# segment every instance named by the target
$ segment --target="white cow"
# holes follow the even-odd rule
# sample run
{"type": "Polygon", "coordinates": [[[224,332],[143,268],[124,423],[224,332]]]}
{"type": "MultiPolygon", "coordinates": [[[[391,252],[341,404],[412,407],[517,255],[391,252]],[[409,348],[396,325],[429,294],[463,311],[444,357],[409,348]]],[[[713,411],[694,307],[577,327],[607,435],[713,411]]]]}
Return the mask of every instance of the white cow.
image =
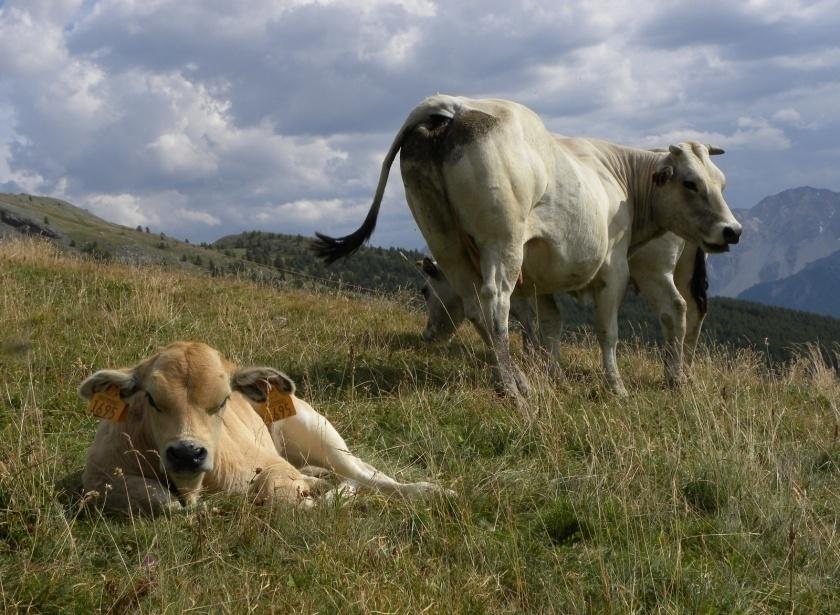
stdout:
{"type": "MultiPolygon", "coordinates": [[[[653,239],[634,253],[629,262],[631,280],[659,320],[665,344],[665,376],[667,384],[674,386],[681,382],[683,375],[682,364],[692,358],[707,310],[707,280],[705,255],[702,250],[671,233],[666,233],[662,237],[653,239]]],[[[421,291],[426,302],[427,320],[422,336],[428,342],[449,340],[465,317],[464,303],[436,263],[427,257],[416,263],[427,280],[421,291]]],[[[538,313],[533,297],[522,296],[515,292],[511,297],[510,314],[522,327],[523,346],[527,353],[542,347],[555,361],[559,360],[560,347],[557,338],[551,339],[550,335],[559,335],[557,327],[561,317],[556,300],[542,306],[549,312],[538,313]]]]}
{"type": "Polygon", "coordinates": [[[592,139],[553,136],[534,112],[516,103],[499,99],[481,100],[439,95],[427,98],[412,110],[397,134],[384,161],[373,203],[361,228],[344,238],[320,236],[315,249],[328,263],[352,253],[369,238],[374,229],[391,164],[401,150],[401,168],[408,204],[429,247],[464,302],[466,316],[475,324],[494,353],[496,377],[503,393],[512,397],[524,414],[530,414],[524,398],[528,390],[527,380],[511,360],[508,339],[508,315],[511,295],[518,286],[525,295],[538,295],[538,310],[548,294],[563,291],[586,291],[595,298],[596,332],[602,350],[605,376],[613,391],[626,393],[616,364],[617,312],[629,279],[628,257],[648,241],[670,231],[710,253],[721,252],[738,241],[742,230],[722,196],[726,178],[709,158],[723,150],[692,141],[670,146],[668,152],[651,152],[592,139]]]}

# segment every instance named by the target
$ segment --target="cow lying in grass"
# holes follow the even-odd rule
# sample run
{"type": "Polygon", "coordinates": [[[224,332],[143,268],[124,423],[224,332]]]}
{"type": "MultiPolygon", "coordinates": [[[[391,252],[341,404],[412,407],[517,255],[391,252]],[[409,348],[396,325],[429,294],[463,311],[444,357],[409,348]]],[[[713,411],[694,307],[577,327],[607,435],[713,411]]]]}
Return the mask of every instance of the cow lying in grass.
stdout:
{"type": "Polygon", "coordinates": [[[195,504],[203,492],[247,494],[259,501],[279,501],[310,508],[327,489],[326,480],[306,474],[306,466],[326,469],[347,480],[341,488],[349,491],[364,488],[410,496],[442,491],[438,486],[424,482],[401,484],[354,456],[330,422],[294,394],[296,386],[285,374],[271,367],[236,368],[214,349],[202,343],[175,342],[132,368],[100,370],[86,379],[79,388],[80,395],[90,401],[89,410],[102,419],[89,452],[82,478],[83,488],[105,508],[121,512],[158,512],[195,504]]]}

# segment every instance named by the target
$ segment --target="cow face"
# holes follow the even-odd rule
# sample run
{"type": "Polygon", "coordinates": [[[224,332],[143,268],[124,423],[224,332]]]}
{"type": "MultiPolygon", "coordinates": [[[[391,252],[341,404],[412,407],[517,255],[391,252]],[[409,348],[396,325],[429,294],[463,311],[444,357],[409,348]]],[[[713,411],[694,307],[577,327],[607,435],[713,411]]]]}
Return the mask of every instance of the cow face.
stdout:
{"type": "Polygon", "coordinates": [[[202,343],[178,342],[168,346],[158,353],[131,369],[98,371],[80,384],[79,395],[88,400],[95,394],[116,386],[122,399],[128,407],[126,433],[140,433],[142,440],[150,442],[155,449],[139,453],[158,457],[161,471],[171,478],[182,495],[195,491],[200,487],[204,473],[213,472],[226,406],[233,390],[237,390],[254,402],[263,401],[269,384],[289,393],[294,391],[294,384],[282,373],[266,368],[252,368],[237,370],[214,349],[202,343]]]}
{"type": "Polygon", "coordinates": [[[707,252],[727,252],[730,245],[738,243],[741,235],[742,227],[733,216],[722,194],[726,182],[724,174],[711,160],[710,156],[724,153],[721,149],[691,141],[671,146],[653,176],[657,196],[654,200],[655,214],[663,227],[701,246],[707,252]]]}
{"type": "Polygon", "coordinates": [[[427,342],[440,341],[447,341],[453,336],[457,328],[465,318],[463,301],[457,294],[443,273],[434,261],[427,257],[416,263],[426,278],[426,282],[421,291],[425,300],[427,311],[427,323],[422,335],[423,340],[427,342]]]}

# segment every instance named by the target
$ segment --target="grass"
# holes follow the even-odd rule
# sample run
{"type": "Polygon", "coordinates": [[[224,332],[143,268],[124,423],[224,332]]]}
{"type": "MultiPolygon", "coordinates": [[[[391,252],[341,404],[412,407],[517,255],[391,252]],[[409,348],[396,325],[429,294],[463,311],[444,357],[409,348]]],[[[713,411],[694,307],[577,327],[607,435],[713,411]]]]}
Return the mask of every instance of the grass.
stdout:
{"type": "Polygon", "coordinates": [[[769,373],[761,355],[702,349],[689,382],[681,393],[662,388],[659,358],[641,344],[625,343],[619,361],[632,396],[624,401],[604,393],[595,344],[586,338],[570,341],[564,358],[565,378],[553,381],[538,364],[527,365],[540,415],[530,427],[492,393],[484,353],[475,335],[463,331],[450,346],[421,345],[422,314],[404,308],[405,298],[361,297],[268,288],[241,281],[98,263],[62,255],[43,242],[0,242],[0,604],[8,612],[378,612],[561,613],[642,612],[697,613],[840,612],[840,435],[840,383],[818,355],[806,355],[783,373],[769,373]],[[54,483],[81,466],[96,425],[74,393],[79,382],[94,369],[131,365],[173,339],[201,339],[242,364],[270,364],[285,370],[300,384],[301,394],[329,417],[359,455],[403,479],[435,479],[458,491],[453,501],[409,502],[369,494],[310,513],[253,506],[235,498],[211,497],[205,509],[158,519],[119,519],[81,511],[60,498],[54,483]]]}

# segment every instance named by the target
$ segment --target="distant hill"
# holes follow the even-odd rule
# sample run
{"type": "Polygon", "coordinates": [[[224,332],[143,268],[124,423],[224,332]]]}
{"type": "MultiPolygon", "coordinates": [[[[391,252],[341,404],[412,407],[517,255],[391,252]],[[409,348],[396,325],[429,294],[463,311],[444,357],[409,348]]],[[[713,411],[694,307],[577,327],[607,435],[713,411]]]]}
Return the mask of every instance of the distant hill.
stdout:
{"type": "Polygon", "coordinates": [[[249,269],[242,259],[221,254],[207,247],[177,240],[160,233],[152,233],[142,228],[131,228],[108,222],[83,209],[58,199],[22,194],[0,194],[0,237],[21,235],[46,237],[66,251],[90,255],[100,260],[139,264],[154,264],[194,271],[204,271],[211,274],[242,273],[249,269]]]}
{"type": "MultiPolygon", "coordinates": [[[[810,263],[840,251],[840,193],[808,187],[799,187],[766,197],[751,209],[737,210],[733,212],[744,226],[742,241],[728,253],[709,258],[711,294],[734,297],[757,284],[776,281],[798,273],[810,263]]],[[[819,312],[826,312],[823,305],[819,312]]]]}
{"type": "Polygon", "coordinates": [[[814,261],[795,274],[778,280],[754,285],[739,295],[739,298],[757,302],[827,315],[840,318],[840,250],[827,257],[814,261]]]}

